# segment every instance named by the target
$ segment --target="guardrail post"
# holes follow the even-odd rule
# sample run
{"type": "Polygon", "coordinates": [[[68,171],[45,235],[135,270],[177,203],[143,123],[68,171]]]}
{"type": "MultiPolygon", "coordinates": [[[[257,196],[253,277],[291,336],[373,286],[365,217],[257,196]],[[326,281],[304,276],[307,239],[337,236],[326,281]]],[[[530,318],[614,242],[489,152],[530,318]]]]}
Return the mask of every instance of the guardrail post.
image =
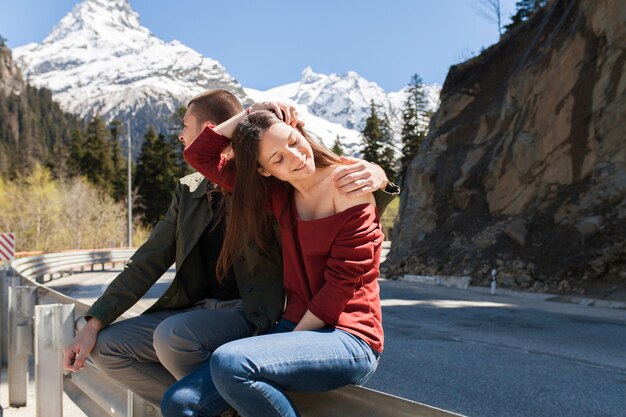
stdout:
{"type": "Polygon", "coordinates": [[[27,400],[28,372],[28,358],[33,352],[33,314],[36,301],[36,292],[35,288],[24,286],[15,286],[9,288],[9,339],[8,362],[8,376],[9,402],[12,407],[19,407],[26,406],[27,400]]]}
{"type": "Polygon", "coordinates": [[[161,417],[161,415],[157,408],[139,396],[132,392],[133,391],[128,390],[127,399],[128,406],[128,410],[127,417],[161,417]]]}
{"type": "Polygon", "coordinates": [[[35,306],[35,368],[36,390],[36,417],[62,417],[63,370],[62,365],[62,347],[72,339],[74,328],[74,304],[50,304],[35,306]]]}
{"type": "Polygon", "coordinates": [[[9,322],[9,289],[10,287],[19,285],[19,278],[8,265],[5,267],[0,267],[0,367],[8,365],[8,344],[9,322]]]}

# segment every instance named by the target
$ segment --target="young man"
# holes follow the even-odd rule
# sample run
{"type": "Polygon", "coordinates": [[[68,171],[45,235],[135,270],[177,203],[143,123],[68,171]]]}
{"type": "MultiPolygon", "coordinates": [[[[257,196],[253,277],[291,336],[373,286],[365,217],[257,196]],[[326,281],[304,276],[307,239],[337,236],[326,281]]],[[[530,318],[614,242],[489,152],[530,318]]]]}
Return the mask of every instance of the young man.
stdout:
{"type": "MultiPolygon", "coordinates": [[[[134,254],[120,273],[85,315],[87,323],[64,350],[64,367],[71,371],[80,371],[88,355],[98,368],[156,406],[169,386],[207,361],[216,348],[227,342],[263,332],[271,328],[280,317],[284,304],[281,255],[277,240],[270,245],[269,256],[243,244],[240,255],[228,274],[221,283],[216,279],[215,264],[221,249],[225,224],[228,220],[229,197],[223,195],[220,189],[196,172],[181,179],[176,189],[174,198],[164,220],[157,224],[148,239],[134,254]],[[177,274],[166,292],[143,315],[110,324],[137,302],[175,261],[177,274]]],[[[224,90],[212,90],[194,97],[188,105],[179,138],[187,147],[208,124],[219,124],[243,110],[238,98],[224,90]]],[[[387,186],[386,175],[378,166],[357,160],[345,161],[351,163],[336,174],[336,185],[344,192],[355,195],[387,186]]],[[[377,206],[382,210],[398,193],[392,186],[391,192],[377,191],[377,206]]],[[[287,106],[287,111],[295,115],[295,108],[287,106]]]]}

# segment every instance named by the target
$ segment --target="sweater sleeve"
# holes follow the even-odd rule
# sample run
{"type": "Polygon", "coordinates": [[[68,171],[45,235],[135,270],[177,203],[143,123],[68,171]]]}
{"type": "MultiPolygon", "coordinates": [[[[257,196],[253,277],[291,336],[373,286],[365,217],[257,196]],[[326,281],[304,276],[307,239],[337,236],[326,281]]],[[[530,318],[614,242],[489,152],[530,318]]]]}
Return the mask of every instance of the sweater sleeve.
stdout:
{"type": "Polygon", "coordinates": [[[232,192],[235,180],[235,166],[234,159],[226,157],[222,153],[224,149],[230,145],[230,139],[213,130],[213,126],[207,126],[201,133],[196,140],[184,149],[184,158],[190,165],[207,178],[227,191],[232,192]]]}
{"type": "Polygon", "coordinates": [[[324,283],[318,293],[313,297],[308,306],[309,311],[330,326],[336,322],[350,300],[354,297],[356,285],[363,283],[363,277],[377,278],[379,271],[379,259],[375,259],[380,255],[378,249],[382,243],[383,238],[375,208],[371,205],[366,205],[356,210],[348,209],[352,212],[339,230],[331,249],[324,273],[324,283]]]}

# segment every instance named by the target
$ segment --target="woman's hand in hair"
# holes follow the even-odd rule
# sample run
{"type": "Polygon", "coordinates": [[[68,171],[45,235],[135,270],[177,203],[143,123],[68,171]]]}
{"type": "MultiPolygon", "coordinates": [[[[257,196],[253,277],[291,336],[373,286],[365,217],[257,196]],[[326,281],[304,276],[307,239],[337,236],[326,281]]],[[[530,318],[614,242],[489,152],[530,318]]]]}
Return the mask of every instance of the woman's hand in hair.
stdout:
{"type": "Polygon", "coordinates": [[[215,131],[228,138],[232,138],[236,128],[246,115],[257,111],[266,110],[275,113],[279,119],[284,121],[293,127],[297,125],[301,125],[305,124],[298,119],[298,113],[295,107],[281,102],[258,102],[260,103],[255,103],[247,109],[227,120],[214,128],[215,131]]]}
{"type": "Polygon", "coordinates": [[[344,194],[351,198],[360,196],[366,193],[371,193],[379,189],[385,189],[388,183],[388,179],[383,169],[377,165],[361,159],[341,156],[340,160],[344,165],[340,166],[333,171],[333,179],[340,194],[344,194]]]}
{"type": "Polygon", "coordinates": [[[298,112],[294,106],[285,103],[279,102],[261,102],[255,103],[249,108],[249,113],[251,113],[262,110],[266,110],[271,111],[275,113],[279,119],[290,125],[294,128],[299,122],[302,126],[304,124],[299,118],[298,112]]]}

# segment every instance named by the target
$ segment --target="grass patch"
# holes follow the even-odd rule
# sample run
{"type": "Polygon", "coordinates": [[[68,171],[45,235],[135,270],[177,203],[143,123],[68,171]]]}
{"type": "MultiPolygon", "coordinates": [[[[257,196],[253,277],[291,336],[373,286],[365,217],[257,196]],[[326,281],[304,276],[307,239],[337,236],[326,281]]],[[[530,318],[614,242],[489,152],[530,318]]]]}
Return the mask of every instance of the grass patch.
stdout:
{"type": "Polygon", "coordinates": [[[391,238],[395,220],[398,214],[399,209],[400,199],[396,197],[387,207],[381,219],[381,223],[382,229],[385,235],[385,240],[390,240],[391,238]]]}

